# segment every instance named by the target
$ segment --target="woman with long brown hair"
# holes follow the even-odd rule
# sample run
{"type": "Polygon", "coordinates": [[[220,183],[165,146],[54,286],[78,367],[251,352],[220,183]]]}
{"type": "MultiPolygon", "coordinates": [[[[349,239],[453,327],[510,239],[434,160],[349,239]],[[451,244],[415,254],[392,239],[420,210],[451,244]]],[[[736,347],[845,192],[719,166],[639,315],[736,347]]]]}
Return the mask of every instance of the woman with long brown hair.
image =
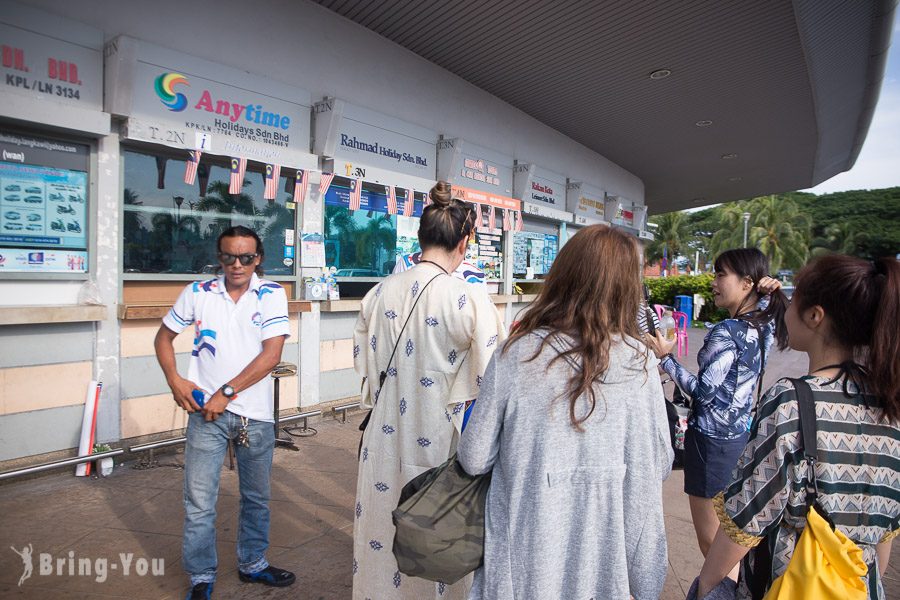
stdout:
{"type": "Polygon", "coordinates": [[[641,341],[636,319],[641,293],[637,241],[621,231],[598,225],[580,230],[560,251],[536,300],[487,367],[480,393],[457,453],[460,463],[470,475],[494,471],[487,499],[484,566],[476,572],[470,599],[524,598],[657,598],[661,591],[667,568],[661,489],[672,462],[662,389],[654,358],[641,341]]]}
{"type": "MultiPolygon", "coordinates": [[[[714,500],[721,523],[699,578],[699,598],[705,597],[752,548],[752,553],[742,565],[738,598],[761,598],[773,581],[785,572],[807,521],[807,489],[817,490],[816,506],[831,519],[832,525],[861,549],[867,572],[857,586],[872,600],[885,598],[880,576],[886,571],[892,540],[900,531],[900,337],[896,332],[900,313],[900,262],[890,257],[871,262],[850,256],[830,255],[813,262],[798,273],[791,303],[785,316],[790,348],[808,353],[808,374],[802,378],[812,391],[817,434],[814,446],[802,439],[795,382],[783,378],[762,397],[749,440],[739,460],[733,482],[714,500]],[[811,465],[804,460],[804,449],[818,459],[811,465]]],[[[844,574],[850,570],[837,560],[833,561],[844,574]]],[[[845,597],[835,589],[831,597],[845,597]]]]}
{"type": "Polygon", "coordinates": [[[425,208],[417,231],[422,251],[421,260],[413,268],[391,276],[370,291],[363,300],[354,335],[355,368],[367,381],[364,401],[372,410],[360,450],[354,530],[353,598],[387,600],[462,600],[468,595],[469,577],[450,586],[400,574],[391,549],[395,531],[391,516],[404,485],[425,470],[443,463],[455,450],[463,422],[465,404],[478,396],[481,378],[492,353],[505,336],[505,328],[484,286],[474,286],[450,275],[460,266],[475,225],[475,207],[452,196],[450,184],[440,180],[431,190],[432,203],[425,208]]]}

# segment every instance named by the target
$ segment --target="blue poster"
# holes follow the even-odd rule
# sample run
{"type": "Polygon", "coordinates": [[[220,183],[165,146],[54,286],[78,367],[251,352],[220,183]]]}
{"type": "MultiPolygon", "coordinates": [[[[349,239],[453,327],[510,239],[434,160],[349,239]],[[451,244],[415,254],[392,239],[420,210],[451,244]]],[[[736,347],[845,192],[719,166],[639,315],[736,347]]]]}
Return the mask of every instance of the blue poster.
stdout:
{"type": "Polygon", "coordinates": [[[0,246],[7,246],[57,249],[66,248],[83,250],[87,248],[87,174],[83,172],[56,168],[0,162],[0,246]]]}

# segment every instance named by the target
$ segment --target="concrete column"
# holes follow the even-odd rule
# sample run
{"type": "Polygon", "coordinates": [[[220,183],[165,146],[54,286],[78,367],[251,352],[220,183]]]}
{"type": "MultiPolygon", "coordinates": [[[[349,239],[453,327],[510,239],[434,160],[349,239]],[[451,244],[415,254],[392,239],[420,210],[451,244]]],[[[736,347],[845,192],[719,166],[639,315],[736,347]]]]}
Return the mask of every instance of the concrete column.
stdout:
{"type": "Polygon", "coordinates": [[[299,359],[298,366],[300,407],[304,408],[318,404],[320,400],[320,328],[321,324],[319,303],[313,301],[311,312],[300,314],[299,331],[299,359]]]}
{"type": "Polygon", "coordinates": [[[120,299],[122,231],[121,226],[121,188],[120,184],[121,158],[118,134],[114,133],[99,139],[97,165],[94,246],[93,280],[100,295],[100,300],[107,308],[106,318],[97,323],[94,365],[94,377],[104,384],[98,409],[96,438],[98,442],[118,441],[121,437],[120,401],[120,324],[116,308],[120,299]]]}

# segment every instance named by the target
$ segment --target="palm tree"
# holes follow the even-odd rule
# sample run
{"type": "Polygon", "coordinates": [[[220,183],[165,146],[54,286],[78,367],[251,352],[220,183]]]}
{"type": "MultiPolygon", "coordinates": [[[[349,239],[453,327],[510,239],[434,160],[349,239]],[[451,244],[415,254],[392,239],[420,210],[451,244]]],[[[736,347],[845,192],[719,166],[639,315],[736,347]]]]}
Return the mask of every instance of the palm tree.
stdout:
{"type": "Polygon", "coordinates": [[[654,263],[661,259],[665,253],[670,261],[679,253],[686,244],[689,234],[687,221],[683,212],[670,212],[662,215],[651,217],[650,221],[658,226],[654,234],[656,239],[648,247],[645,253],[645,257],[648,263],[654,263]]]}
{"type": "Polygon", "coordinates": [[[768,258],[771,271],[776,272],[783,267],[800,268],[808,259],[808,237],[810,226],[809,218],[799,212],[797,205],[793,200],[771,195],[755,199],[753,225],[750,230],[750,243],[761,250],[768,258]]]}
{"type": "Polygon", "coordinates": [[[748,212],[754,215],[758,212],[754,209],[753,200],[743,200],[727,204],[722,207],[718,224],[718,229],[710,241],[710,254],[714,256],[730,249],[743,247],[743,241],[744,213],[748,212]]]}
{"type": "Polygon", "coordinates": [[[126,269],[142,269],[141,258],[142,250],[144,250],[144,239],[146,232],[143,215],[138,210],[126,208],[143,206],[143,202],[138,199],[138,194],[129,188],[125,188],[123,202],[125,206],[123,218],[123,234],[124,248],[123,257],[126,269]]]}
{"type": "Polygon", "coordinates": [[[251,196],[242,192],[238,194],[230,194],[229,189],[229,183],[224,181],[215,181],[208,185],[207,194],[200,199],[197,205],[197,210],[206,212],[207,211],[218,213],[215,217],[215,226],[209,228],[208,237],[216,237],[223,231],[234,224],[231,217],[226,217],[221,215],[241,214],[251,216],[257,215],[257,211],[251,196]]]}
{"type": "Polygon", "coordinates": [[[868,237],[866,233],[855,229],[849,223],[832,223],[824,228],[823,235],[813,239],[810,243],[810,257],[817,257],[834,252],[844,254],[855,255],[861,243],[867,241],[868,237]]]}
{"type": "Polygon", "coordinates": [[[379,261],[382,250],[392,252],[396,244],[396,231],[392,225],[390,215],[379,213],[377,216],[373,216],[368,222],[365,228],[358,233],[356,243],[357,265],[364,265],[381,272],[379,261]]]}

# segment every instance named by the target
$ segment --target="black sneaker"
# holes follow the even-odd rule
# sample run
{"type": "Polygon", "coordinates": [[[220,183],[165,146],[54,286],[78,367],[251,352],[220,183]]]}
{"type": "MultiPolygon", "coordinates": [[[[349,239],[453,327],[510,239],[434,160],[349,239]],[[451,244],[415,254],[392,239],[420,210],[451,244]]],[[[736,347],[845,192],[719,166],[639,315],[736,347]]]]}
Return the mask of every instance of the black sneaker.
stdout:
{"type": "Polygon", "coordinates": [[[193,586],[187,595],[186,600],[210,600],[213,588],[213,583],[207,582],[199,583],[193,586]]]}
{"type": "Polygon", "coordinates": [[[293,573],[270,565],[265,569],[252,573],[244,573],[239,571],[239,577],[241,581],[260,583],[270,586],[277,587],[284,587],[292,585],[296,579],[293,573]]]}

